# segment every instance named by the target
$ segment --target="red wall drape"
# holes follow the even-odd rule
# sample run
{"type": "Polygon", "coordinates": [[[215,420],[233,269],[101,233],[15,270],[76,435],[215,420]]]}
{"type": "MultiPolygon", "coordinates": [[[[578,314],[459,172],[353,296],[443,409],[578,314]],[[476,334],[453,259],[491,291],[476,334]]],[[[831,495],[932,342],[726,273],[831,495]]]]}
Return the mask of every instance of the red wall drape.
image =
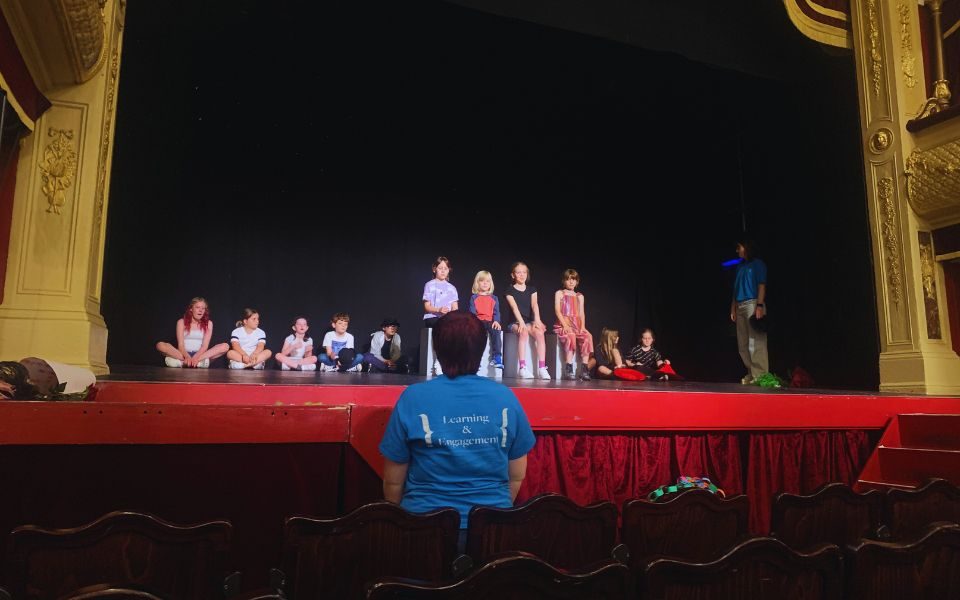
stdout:
{"type": "Polygon", "coordinates": [[[518,498],[520,502],[538,494],[550,492],[562,493],[582,505],[609,499],[619,506],[629,499],[644,497],[655,488],[675,481],[679,475],[707,476],[729,495],[746,493],[751,501],[750,527],[753,534],[768,534],[772,499],[779,492],[808,493],[825,483],[836,481],[852,484],[869,456],[871,445],[867,431],[839,431],[705,433],[691,434],[642,432],[625,434],[537,432],[537,445],[528,456],[528,472],[518,498]]]}
{"type": "Polygon", "coordinates": [[[16,186],[16,175],[19,153],[19,144],[14,149],[7,165],[0,168],[0,303],[4,297],[5,276],[8,262],[10,237],[12,224],[13,205],[16,186]]]}

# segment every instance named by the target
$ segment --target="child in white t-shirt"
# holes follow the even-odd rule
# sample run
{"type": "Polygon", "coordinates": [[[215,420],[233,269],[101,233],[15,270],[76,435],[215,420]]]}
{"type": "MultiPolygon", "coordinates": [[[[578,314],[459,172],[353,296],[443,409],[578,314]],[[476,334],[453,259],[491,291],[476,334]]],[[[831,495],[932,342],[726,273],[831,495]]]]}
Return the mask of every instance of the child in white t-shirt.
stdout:
{"type": "Polygon", "coordinates": [[[356,353],[353,334],[347,333],[350,317],[348,313],[336,313],[330,320],[334,330],[326,333],[323,340],[323,347],[324,353],[319,356],[319,361],[322,365],[321,371],[362,372],[363,353],[356,353]]]}
{"type": "Polygon", "coordinates": [[[298,317],[291,326],[293,333],[286,338],[281,352],[277,355],[276,359],[281,365],[282,371],[291,370],[312,371],[316,370],[317,357],[313,355],[313,339],[306,335],[309,327],[306,317],[298,317]]]}
{"type": "Polygon", "coordinates": [[[271,351],[266,348],[266,335],[259,327],[259,313],[255,309],[245,308],[243,312],[242,319],[236,322],[237,327],[232,333],[230,341],[231,348],[227,353],[230,369],[263,369],[265,363],[272,355],[271,351]]]}

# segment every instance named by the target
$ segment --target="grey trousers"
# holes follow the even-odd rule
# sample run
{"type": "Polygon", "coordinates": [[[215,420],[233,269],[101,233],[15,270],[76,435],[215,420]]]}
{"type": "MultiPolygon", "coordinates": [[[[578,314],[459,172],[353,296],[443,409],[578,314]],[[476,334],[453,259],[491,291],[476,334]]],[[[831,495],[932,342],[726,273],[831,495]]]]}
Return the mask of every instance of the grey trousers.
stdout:
{"type": "Polygon", "coordinates": [[[757,302],[753,299],[736,304],[736,325],[738,348],[742,360],[748,372],[753,378],[757,378],[769,371],[769,366],[767,346],[767,336],[766,332],[757,331],[750,323],[750,317],[754,314],[757,302]]]}

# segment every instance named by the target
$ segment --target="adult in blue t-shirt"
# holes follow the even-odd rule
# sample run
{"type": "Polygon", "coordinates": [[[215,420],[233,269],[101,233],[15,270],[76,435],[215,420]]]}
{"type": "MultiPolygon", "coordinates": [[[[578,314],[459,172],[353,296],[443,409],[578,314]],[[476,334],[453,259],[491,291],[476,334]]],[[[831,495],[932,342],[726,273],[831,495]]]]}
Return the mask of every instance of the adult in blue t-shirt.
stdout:
{"type": "Polygon", "coordinates": [[[730,317],[736,326],[739,353],[748,373],[741,379],[741,383],[748,384],[769,371],[769,365],[767,347],[767,335],[762,322],[766,315],[767,268],[764,262],[753,255],[753,245],[749,240],[743,240],[737,244],[736,250],[741,261],[737,268],[730,313],[730,317]],[[751,323],[751,317],[755,317],[755,322],[751,323]]]}
{"type": "Polygon", "coordinates": [[[403,392],[395,405],[379,448],[385,458],[384,497],[412,512],[425,512],[444,507],[453,507],[460,513],[462,530],[466,528],[470,509],[477,505],[508,508],[512,506],[526,472],[526,455],[534,447],[535,439],[526,416],[515,394],[502,384],[476,375],[486,343],[486,331],[479,318],[465,310],[453,311],[438,319],[433,330],[434,346],[444,374],[425,382],[412,385],[403,392]]]}

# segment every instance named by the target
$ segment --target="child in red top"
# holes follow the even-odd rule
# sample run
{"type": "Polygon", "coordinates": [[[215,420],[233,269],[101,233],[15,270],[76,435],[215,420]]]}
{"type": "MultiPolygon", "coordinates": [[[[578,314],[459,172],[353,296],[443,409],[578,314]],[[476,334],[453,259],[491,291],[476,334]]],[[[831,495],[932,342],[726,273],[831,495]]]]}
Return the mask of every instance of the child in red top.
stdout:
{"type": "Polygon", "coordinates": [[[493,294],[494,286],[491,275],[488,271],[480,271],[476,274],[472,290],[472,295],[469,302],[469,310],[478,317],[485,327],[489,337],[492,359],[490,365],[498,369],[503,369],[502,354],[502,345],[499,302],[498,297],[493,294]]]}

